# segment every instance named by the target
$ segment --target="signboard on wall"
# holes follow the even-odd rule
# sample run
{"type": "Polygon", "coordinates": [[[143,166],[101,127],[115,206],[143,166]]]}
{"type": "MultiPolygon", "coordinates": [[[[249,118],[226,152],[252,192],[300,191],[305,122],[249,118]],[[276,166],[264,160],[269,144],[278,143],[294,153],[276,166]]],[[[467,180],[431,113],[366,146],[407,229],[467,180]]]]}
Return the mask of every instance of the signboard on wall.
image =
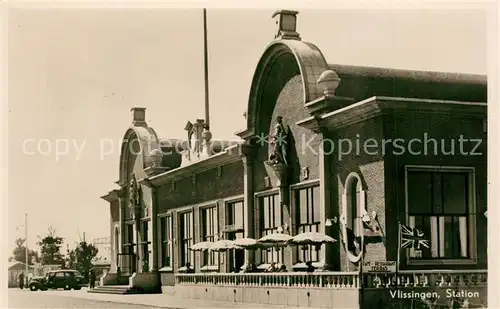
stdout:
{"type": "Polygon", "coordinates": [[[372,261],[368,262],[363,262],[362,269],[364,274],[365,273],[395,273],[396,271],[396,261],[372,261]]]}

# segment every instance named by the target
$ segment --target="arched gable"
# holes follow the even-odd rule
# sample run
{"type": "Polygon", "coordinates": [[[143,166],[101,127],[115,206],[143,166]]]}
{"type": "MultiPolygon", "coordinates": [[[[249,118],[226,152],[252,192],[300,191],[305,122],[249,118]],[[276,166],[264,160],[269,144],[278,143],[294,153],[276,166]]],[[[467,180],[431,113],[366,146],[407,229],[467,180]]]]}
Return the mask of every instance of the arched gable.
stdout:
{"type": "Polygon", "coordinates": [[[321,51],[314,44],[296,40],[277,40],[268,45],[260,59],[253,77],[249,99],[247,117],[247,132],[251,135],[259,134],[262,129],[263,123],[261,108],[263,103],[263,95],[268,83],[268,77],[271,71],[271,68],[277,59],[284,55],[292,55],[300,71],[303,87],[303,100],[304,104],[321,96],[322,92],[317,87],[316,82],[322,72],[328,69],[328,65],[321,51]]]}
{"type": "Polygon", "coordinates": [[[152,154],[157,151],[161,152],[159,140],[156,133],[152,128],[132,126],[126,132],[122,141],[119,170],[119,179],[118,184],[123,185],[129,181],[130,173],[129,169],[130,159],[137,156],[140,161],[141,159],[141,165],[144,169],[152,164],[152,154]],[[133,145],[134,141],[138,141],[140,147],[136,154],[133,150],[136,145],[133,145]]]}

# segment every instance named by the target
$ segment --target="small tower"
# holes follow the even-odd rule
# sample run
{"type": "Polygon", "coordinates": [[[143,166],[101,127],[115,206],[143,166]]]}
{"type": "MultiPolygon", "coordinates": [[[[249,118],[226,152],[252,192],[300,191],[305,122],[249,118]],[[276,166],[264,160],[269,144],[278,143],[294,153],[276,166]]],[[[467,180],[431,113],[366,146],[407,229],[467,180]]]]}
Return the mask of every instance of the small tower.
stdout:
{"type": "Polygon", "coordinates": [[[299,13],[297,11],[285,10],[277,10],[271,17],[276,19],[277,31],[276,36],[275,34],[275,39],[282,40],[286,39],[297,40],[301,40],[299,33],[296,32],[296,27],[297,19],[296,15],[299,13]]]}

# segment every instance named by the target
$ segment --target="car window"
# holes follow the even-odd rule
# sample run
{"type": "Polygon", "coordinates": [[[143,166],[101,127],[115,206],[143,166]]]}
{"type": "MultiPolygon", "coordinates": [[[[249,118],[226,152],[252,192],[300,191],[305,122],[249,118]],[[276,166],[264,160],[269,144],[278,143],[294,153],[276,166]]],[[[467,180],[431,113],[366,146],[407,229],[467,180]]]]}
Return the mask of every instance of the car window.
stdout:
{"type": "Polygon", "coordinates": [[[66,277],[73,277],[74,275],[74,273],[72,272],[66,272],[66,277]]]}
{"type": "Polygon", "coordinates": [[[61,273],[56,273],[56,275],[54,276],[59,277],[64,277],[64,273],[60,272],[61,273]]]}

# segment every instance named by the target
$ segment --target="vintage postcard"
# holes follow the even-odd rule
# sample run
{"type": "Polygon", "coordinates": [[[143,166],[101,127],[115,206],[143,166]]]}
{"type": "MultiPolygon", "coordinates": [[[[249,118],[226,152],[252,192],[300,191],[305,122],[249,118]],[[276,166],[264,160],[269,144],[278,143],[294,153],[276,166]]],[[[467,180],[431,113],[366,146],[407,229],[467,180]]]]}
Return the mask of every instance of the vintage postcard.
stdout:
{"type": "Polygon", "coordinates": [[[131,3],[47,3],[25,4],[13,1],[2,4],[5,101],[2,107],[8,151],[7,192],[3,203],[6,233],[5,275],[9,308],[477,308],[488,308],[488,236],[489,121],[492,71],[488,68],[493,44],[489,43],[494,3],[446,3],[417,6],[337,3],[323,6],[274,3],[243,7],[231,4],[131,3]]]}

